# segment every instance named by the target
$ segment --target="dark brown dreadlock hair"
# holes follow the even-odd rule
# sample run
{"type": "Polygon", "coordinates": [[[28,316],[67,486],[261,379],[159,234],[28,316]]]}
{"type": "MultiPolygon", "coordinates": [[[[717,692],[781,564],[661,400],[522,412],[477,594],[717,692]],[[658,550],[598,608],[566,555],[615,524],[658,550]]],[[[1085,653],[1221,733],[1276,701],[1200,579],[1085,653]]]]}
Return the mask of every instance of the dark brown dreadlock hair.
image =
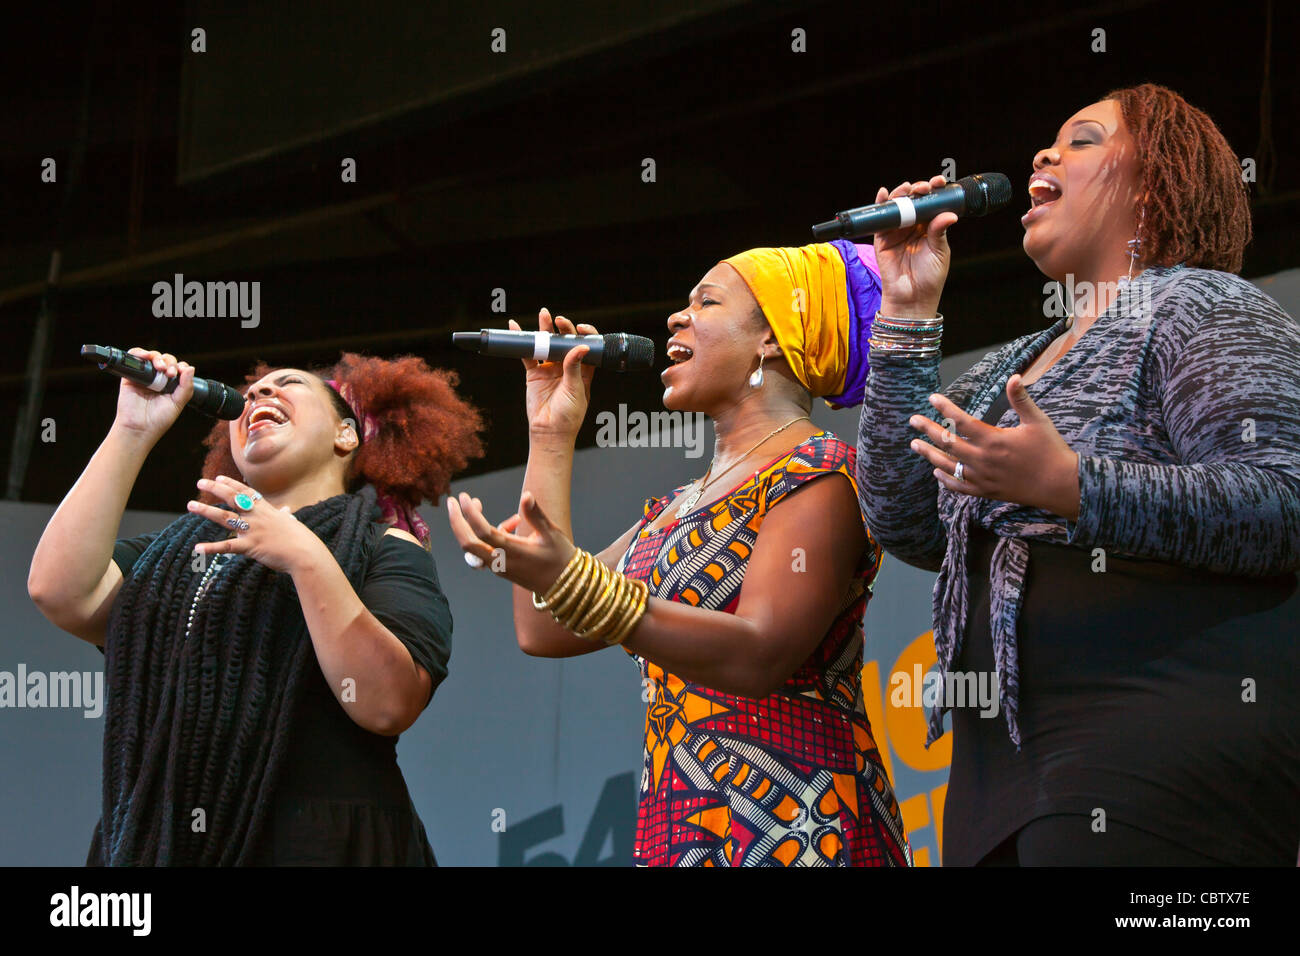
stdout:
{"type": "Polygon", "coordinates": [[[1143,188],[1147,195],[1139,227],[1142,260],[1150,264],[1166,266],[1181,262],[1188,266],[1239,273],[1244,250],[1252,235],[1248,193],[1239,159],[1210,117],[1170,89],[1150,83],[1112,91],[1102,98],[1118,101],[1126,127],[1134,138],[1143,188]]]}
{"type": "MultiPolygon", "coordinates": [[[[436,505],[448,490],[452,477],[485,452],[479,434],[485,428],[479,411],[455,392],[459,377],[453,371],[430,368],[421,358],[409,355],[390,360],[346,352],[333,368],[306,370],[324,380],[332,379],[348,383],[359,406],[379,420],[379,433],[361,443],[350,461],[345,478],[345,490],[352,493],[367,483],[416,507],[425,499],[436,505]]],[[[203,442],[210,449],[204,462],[203,476],[210,479],[222,474],[237,478],[241,476],[231,453],[228,422],[219,422],[203,442]]],[[[341,421],[356,415],[333,389],[326,388],[341,421]]],[[[277,367],[259,362],[246,378],[245,389],[277,367]]],[[[201,500],[214,504],[218,500],[206,492],[201,500]]],[[[356,421],[358,437],[363,434],[362,422],[356,421]]]]}

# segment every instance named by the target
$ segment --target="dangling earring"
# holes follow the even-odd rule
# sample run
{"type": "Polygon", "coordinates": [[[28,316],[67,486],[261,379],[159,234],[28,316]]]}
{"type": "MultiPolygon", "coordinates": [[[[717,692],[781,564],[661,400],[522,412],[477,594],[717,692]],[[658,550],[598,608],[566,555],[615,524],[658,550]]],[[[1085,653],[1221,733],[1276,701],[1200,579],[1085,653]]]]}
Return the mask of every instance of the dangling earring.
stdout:
{"type": "Polygon", "coordinates": [[[749,386],[753,388],[757,388],[762,386],[764,378],[763,369],[762,367],[764,358],[764,354],[760,352],[760,360],[758,368],[749,376],[748,381],[749,386]]]}
{"type": "Polygon", "coordinates": [[[1142,243],[1140,236],[1145,217],[1145,203],[1141,211],[1139,223],[1133,239],[1128,240],[1126,244],[1130,261],[1130,265],[1126,282],[1131,284],[1133,273],[1133,269],[1140,256],[1142,243]]]}

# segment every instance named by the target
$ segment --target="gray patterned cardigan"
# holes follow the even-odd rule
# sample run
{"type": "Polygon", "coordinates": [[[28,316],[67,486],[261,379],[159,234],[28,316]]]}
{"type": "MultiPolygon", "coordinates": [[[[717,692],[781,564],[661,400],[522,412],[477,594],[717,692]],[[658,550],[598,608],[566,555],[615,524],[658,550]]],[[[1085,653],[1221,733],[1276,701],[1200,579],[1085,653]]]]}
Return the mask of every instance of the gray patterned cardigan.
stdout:
{"type": "MultiPolygon", "coordinates": [[[[1043,376],[1026,389],[1079,457],[1080,509],[1076,522],[1041,510],[951,492],[937,483],[930,464],[907,446],[919,434],[906,423],[913,413],[939,419],[927,396],[939,390],[938,359],[908,359],[872,352],[858,439],[857,472],[860,501],[870,529],[885,549],[907,563],[939,573],[933,596],[934,637],[940,668],[949,672],[959,653],[968,607],[967,532],[973,520],[999,537],[990,568],[991,624],[1001,704],[1011,739],[1019,750],[1017,624],[1032,538],[1232,575],[1275,575],[1300,570],[1300,325],[1254,285],[1230,273],[1179,267],[1150,267],[1043,376]]],[[[1024,371],[1067,326],[1064,317],[1048,329],[1016,340],[983,358],[941,392],[973,417],[984,417],[1012,374],[1024,371]]],[[[926,747],[943,733],[943,708],[936,707],[931,715],[926,747]]],[[[1020,424],[1015,412],[1008,409],[997,423],[1003,428],[1020,424]]]]}

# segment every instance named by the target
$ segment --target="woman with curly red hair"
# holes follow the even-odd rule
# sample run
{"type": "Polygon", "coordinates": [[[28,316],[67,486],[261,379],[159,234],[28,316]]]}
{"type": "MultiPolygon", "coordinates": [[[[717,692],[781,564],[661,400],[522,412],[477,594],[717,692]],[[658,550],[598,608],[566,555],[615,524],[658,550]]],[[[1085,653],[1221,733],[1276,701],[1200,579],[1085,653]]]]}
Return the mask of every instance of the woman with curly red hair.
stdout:
{"type": "MultiPolygon", "coordinates": [[[[1171,90],[1148,84],[1115,91],[1067,118],[1052,143],[1033,155],[1022,246],[1043,274],[1075,290],[1070,314],[989,354],[939,393],[940,296],[951,258],[945,234],[956,215],[875,236],[883,292],[859,434],[858,482],[869,523],[885,549],[909,563],[938,572],[933,601],[934,639],[940,669],[950,675],[996,674],[1001,708],[996,720],[953,702],[932,711],[927,744],[944,733],[944,710],[951,710],[953,754],[942,829],[944,865],[1294,865],[1300,838],[1300,648],[1295,639],[1300,537],[1300,325],[1266,294],[1237,275],[1251,231],[1248,196],[1237,157],[1211,119],[1171,90]]],[[[941,182],[897,186],[892,195],[923,195],[941,182]]]]}
{"type": "Polygon", "coordinates": [[[194,368],[166,353],[131,349],[181,385],[166,396],[123,381],[110,433],[48,524],[32,561],[28,592],[52,623],[104,650],[107,689],[102,812],[87,860],[90,865],[435,865],[435,858],[396,761],[396,737],[414,722],[447,672],[452,622],[416,506],[445,494],[452,475],[481,453],[479,414],[455,394],[455,374],[430,369],[415,356],[389,361],[348,354],[330,371],[258,366],[248,380],[246,408],[237,420],[217,424],[206,442],[210,449],[190,512],[158,532],[114,541],[131,487],[146,456],[191,396],[194,368]]]}

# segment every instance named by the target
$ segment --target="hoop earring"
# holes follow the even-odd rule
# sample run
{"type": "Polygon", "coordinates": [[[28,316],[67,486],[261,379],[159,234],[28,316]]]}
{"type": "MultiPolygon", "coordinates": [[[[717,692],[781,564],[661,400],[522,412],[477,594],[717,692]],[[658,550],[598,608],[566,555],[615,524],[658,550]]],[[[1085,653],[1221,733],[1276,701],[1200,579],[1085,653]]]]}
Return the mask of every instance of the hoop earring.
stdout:
{"type": "Polygon", "coordinates": [[[751,388],[757,388],[762,386],[764,378],[763,369],[764,354],[760,352],[760,360],[758,368],[749,376],[748,383],[751,388]]]}

